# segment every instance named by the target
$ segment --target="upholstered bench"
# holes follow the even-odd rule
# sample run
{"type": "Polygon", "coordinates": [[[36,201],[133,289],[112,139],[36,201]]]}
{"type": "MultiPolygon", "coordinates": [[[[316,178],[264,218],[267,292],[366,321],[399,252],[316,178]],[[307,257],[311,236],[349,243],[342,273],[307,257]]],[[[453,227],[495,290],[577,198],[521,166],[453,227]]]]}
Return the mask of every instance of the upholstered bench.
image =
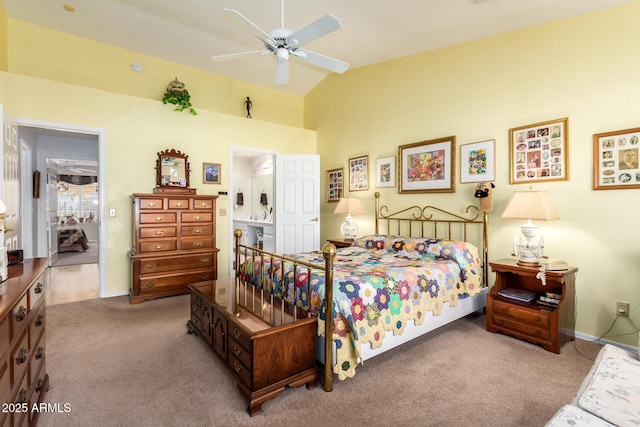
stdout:
{"type": "Polygon", "coordinates": [[[563,406],[546,425],[548,426],[632,426],[636,427],[640,425],[640,362],[637,355],[611,345],[605,345],[600,351],[591,369],[570,404],[563,406]]]}

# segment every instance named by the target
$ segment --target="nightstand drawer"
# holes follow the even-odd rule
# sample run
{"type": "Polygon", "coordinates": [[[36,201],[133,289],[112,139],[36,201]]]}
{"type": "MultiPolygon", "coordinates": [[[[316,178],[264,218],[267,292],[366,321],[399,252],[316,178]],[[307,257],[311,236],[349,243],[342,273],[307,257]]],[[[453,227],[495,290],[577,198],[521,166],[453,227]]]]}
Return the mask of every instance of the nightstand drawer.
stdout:
{"type": "Polygon", "coordinates": [[[539,326],[532,325],[518,321],[512,318],[504,317],[496,315],[494,319],[494,324],[498,327],[502,327],[538,338],[544,340],[549,340],[550,336],[549,330],[547,327],[539,326]]]}
{"type": "Polygon", "coordinates": [[[506,304],[499,301],[494,301],[494,314],[506,317],[510,317],[515,319],[544,327],[548,327],[550,323],[548,313],[537,310],[532,310],[512,304],[506,304]]]}

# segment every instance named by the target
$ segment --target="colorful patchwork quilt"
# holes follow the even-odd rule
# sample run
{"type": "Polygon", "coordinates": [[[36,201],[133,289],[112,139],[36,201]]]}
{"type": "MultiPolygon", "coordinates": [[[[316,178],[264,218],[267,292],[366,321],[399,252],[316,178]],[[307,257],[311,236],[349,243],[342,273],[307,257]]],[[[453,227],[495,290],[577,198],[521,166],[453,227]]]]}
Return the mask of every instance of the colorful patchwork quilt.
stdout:
{"type": "MultiPolygon", "coordinates": [[[[338,249],[334,263],[333,304],[332,317],[334,324],[333,338],[337,350],[334,371],[340,379],[354,376],[357,364],[361,361],[360,346],[367,342],[374,348],[380,347],[387,332],[400,336],[408,323],[422,324],[427,316],[439,316],[445,303],[453,307],[457,305],[459,299],[479,293],[482,286],[481,264],[477,248],[470,243],[454,240],[423,238],[406,238],[395,236],[372,235],[357,239],[350,247],[338,249]]],[[[325,282],[324,271],[299,266],[294,270],[292,262],[269,259],[264,256],[256,256],[245,261],[241,267],[240,276],[245,281],[273,293],[305,310],[318,314],[320,335],[324,330],[325,313],[323,309],[325,282]]],[[[324,257],[320,251],[286,256],[313,264],[324,265],[324,257]]]]}

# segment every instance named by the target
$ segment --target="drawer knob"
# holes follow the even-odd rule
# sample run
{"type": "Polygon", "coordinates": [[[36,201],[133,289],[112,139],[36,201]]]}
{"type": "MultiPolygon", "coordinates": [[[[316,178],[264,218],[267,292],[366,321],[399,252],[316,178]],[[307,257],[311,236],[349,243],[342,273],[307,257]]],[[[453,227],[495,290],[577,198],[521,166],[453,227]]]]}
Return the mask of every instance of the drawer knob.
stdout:
{"type": "Polygon", "coordinates": [[[38,347],[37,351],[35,355],[35,358],[38,359],[38,360],[43,358],[44,356],[44,348],[42,347],[38,347]]]}
{"type": "Polygon", "coordinates": [[[201,202],[200,205],[200,207],[204,208],[208,207],[208,202],[201,202]]]}
{"type": "Polygon", "coordinates": [[[155,235],[163,235],[164,233],[164,231],[162,230],[156,230],[155,233],[155,235]]]}
{"type": "Polygon", "coordinates": [[[201,242],[193,242],[193,247],[201,247],[203,243],[201,242]]]}
{"type": "Polygon", "coordinates": [[[155,247],[155,249],[160,250],[162,249],[164,245],[162,244],[157,244],[155,247]]]}
{"type": "Polygon", "coordinates": [[[242,332],[239,329],[235,328],[234,327],[233,335],[234,335],[236,339],[238,339],[242,336],[242,332]]]}
{"type": "Polygon", "coordinates": [[[17,397],[17,402],[15,403],[22,404],[27,403],[27,390],[25,389],[21,389],[17,397]]]}
{"type": "Polygon", "coordinates": [[[44,318],[43,315],[38,315],[34,323],[36,327],[38,327],[42,326],[44,318]]]}
{"type": "Polygon", "coordinates": [[[158,204],[154,201],[148,203],[148,207],[154,207],[158,204]]]}
{"type": "Polygon", "coordinates": [[[201,281],[209,280],[209,275],[207,274],[205,274],[201,276],[201,281]]]}
{"type": "Polygon", "coordinates": [[[208,263],[209,259],[207,258],[201,258],[200,260],[200,264],[201,263],[203,264],[208,263]]]}
{"type": "Polygon", "coordinates": [[[157,221],[161,221],[163,220],[163,216],[157,216],[153,218],[155,219],[153,220],[157,221]]]}
{"type": "Polygon", "coordinates": [[[234,353],[239,356],[242,352],[242,349],[236,345],[234,345],[233,348],[234,353]]]}
{"type": "Polygon", "coordinates": [[[178,207],[182,207],[183,206],[183,202],[176,202],[176,206],[178,207]]]}
{"type": "Polygon", "coordinates": [[[194,218],[194,220],[199,220],[203,218],[199,215],[195,215],[194,218]]]}
{"type": "Polygon", "coordinates": [[[151,269],[155,268],[155,264],[145,264],[145,268],[147,269],[151,269]]]}
{"type": "Polygon", "coordinates": [[[202,229],[198,229],[200,228],[194,230],[194,234],[200,234],[202,233],[202,229]]]}
{"type": "Polygon", "coordinates": [[[149,282],[145,285],[147,288],[151,288],[155,286],[155,282],[149,282]]]}
{"type": "Polygon", "coordinates": [[[27,310],[26,307],[22,306],[20,306],[17,313],[16,314],[16,321],[23,321],[26,317],[27,310]]]}
{"type": "Polygon", "coordinates": [[[536,316],[535,319],[536,322],[540,322],[541,320],[542,319],[538,316],[536,316]]]}
{"type": "Polygon", "coordinates": [[[27,349],[23,347],[19,350],[17,357],[15,359],[17,364],[19,365],[25,362],[27,357],[27,349]]]}
{"type": "Polygon", "coordinates": [[[38,294],[42,293],[43,289],[43,284],[40,282],[38,282],[36,286],[34,287],[34,291],[37,295],[38,294]]]}
{"type": "Polygon", "coordinates": [[[502,320],[498,320],[498,322],[497,323],[501,325],[505,324],[504,323],[504,321],[502,320]]]}
{"type": "Polygon", "coordinates": [[[239,362],[235,361],[234,360],[233,366],[233,370],[234,368],[235,372],[239,374],[241,372],[242,368],[242,367],[239,362]]]}
{"type": "Polygon", "coordinates": [[[539,336],[541,333],[541,331],[537,330],[535,333],[536,336],[539,336]]]}

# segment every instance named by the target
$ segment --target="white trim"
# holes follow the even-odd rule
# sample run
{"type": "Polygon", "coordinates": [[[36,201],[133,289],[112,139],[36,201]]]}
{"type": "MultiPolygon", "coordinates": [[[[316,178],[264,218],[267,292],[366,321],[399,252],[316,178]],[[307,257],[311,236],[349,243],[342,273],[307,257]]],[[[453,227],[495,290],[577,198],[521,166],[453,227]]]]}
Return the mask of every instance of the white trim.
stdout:
{"type": "Polygon", "coordinates": [[[598,339],[598,337],[593,336],[577,332],[575,332],[575,338],[580,339],[586,341],[593,342],[597,341],[599,343],[604,345],[609,344],[623,349],[634,354],[639,355],[639,348],[636,346],[631,346],[623,344],[602,338],[598,339]]]}

